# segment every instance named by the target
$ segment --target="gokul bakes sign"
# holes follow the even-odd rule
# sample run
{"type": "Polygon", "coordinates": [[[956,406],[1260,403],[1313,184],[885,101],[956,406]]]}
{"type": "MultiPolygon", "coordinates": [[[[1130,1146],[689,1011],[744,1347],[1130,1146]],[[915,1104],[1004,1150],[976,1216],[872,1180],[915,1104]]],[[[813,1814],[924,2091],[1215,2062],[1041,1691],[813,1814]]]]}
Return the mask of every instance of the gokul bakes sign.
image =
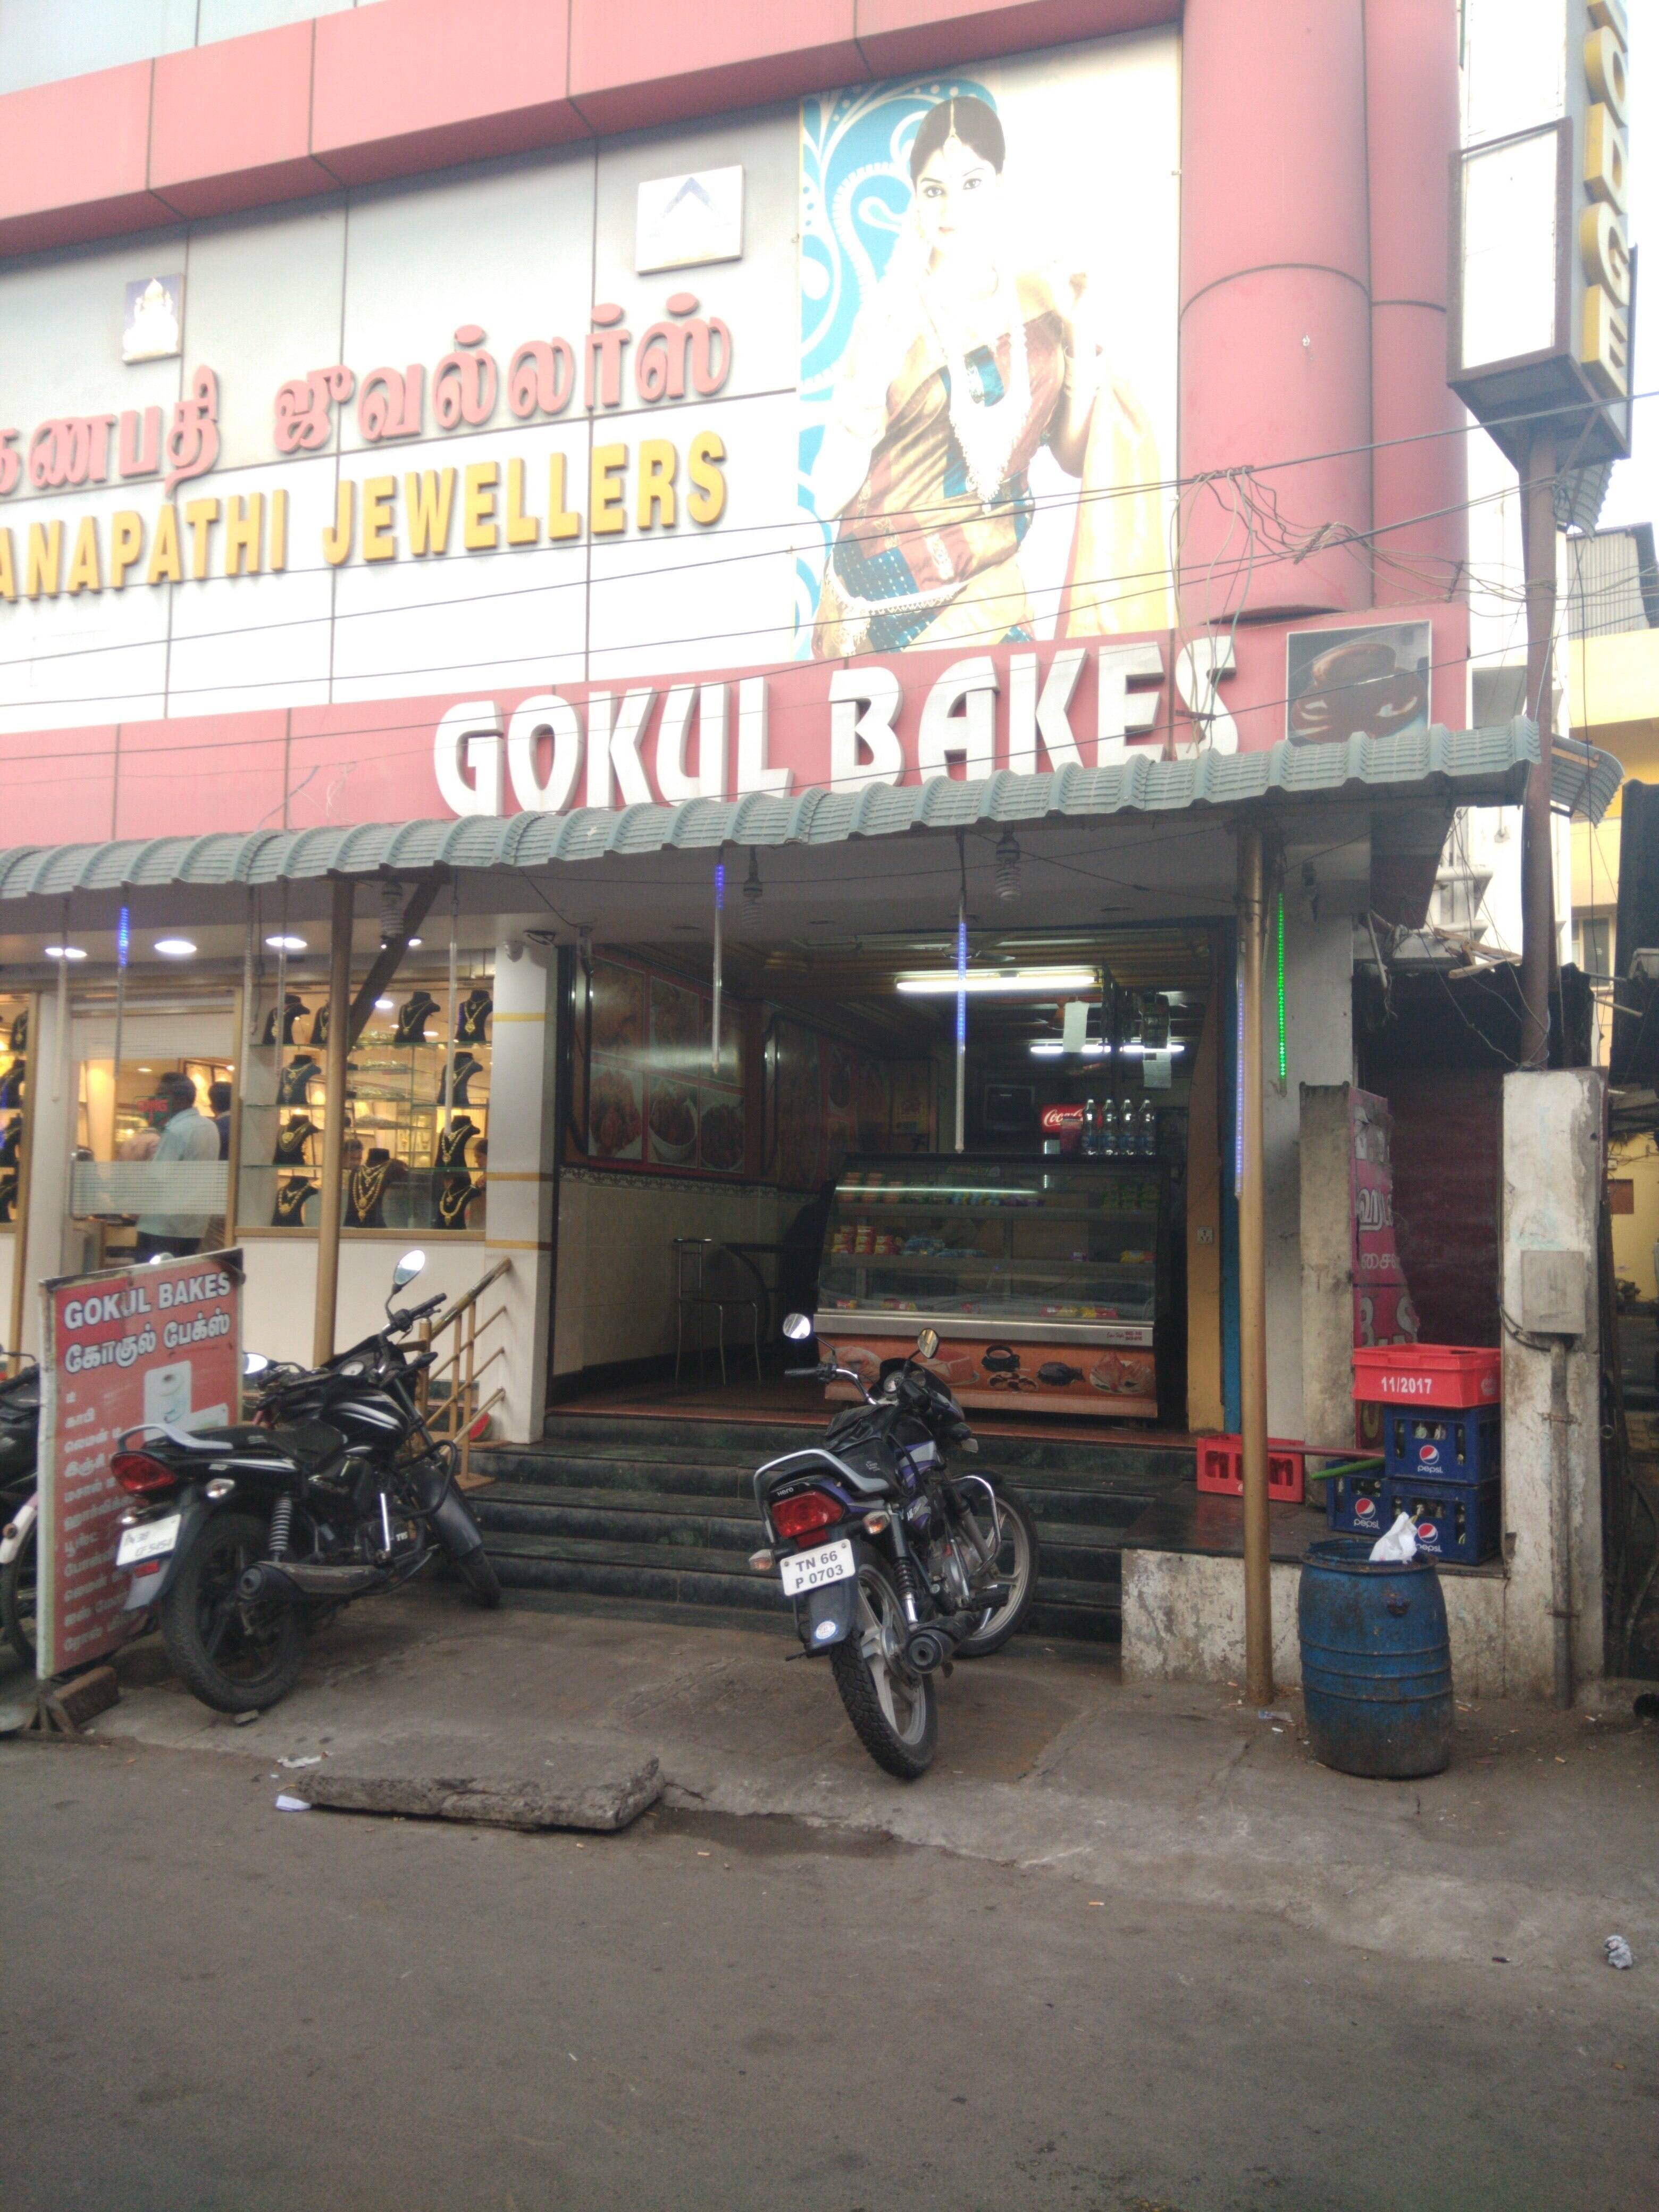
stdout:
{"type": "MultiPolygon", "coordinates": [[[[174,500],[178,489],[209,474],[220,460],[220,378],[211,367],[198,367],[169,419],[160,406],[44,421],[30,433],[0,428],[0,497],[98,486],[161,477],[166,500],[149,519],[136,509],[31,521],[20,537],[0,525],[0,600],[28,599],[284,571],[289,558],[289,491],[174,500]]],[[[719,394],[732,374],[733,336],[722,319],[702,315],[695,293],[671,294],[660,319],[638,333],[626,326],[621,306],[596,304],[585,337],[525,339],[501,366],[477,324],[457,328],[453,349],[435,363],[374,367],[363,374],[337,362],[283,382],[273,399],[271,446],[279,459],[302,459],[329,447],[348,408],[366,448],[486,427],[503,416],[521,425],[641,405],[670,407],[719,394]]],[[[368,562],[609,535],[718,520],[726,506],[725,443],[715,431],[594,446],[584,482],[570,482],[564,455],[555,454],[534,483],[521,459],[340,480],[332,520],[320,533],[323,561],[339,567],[357,552],[368,562]]]]}

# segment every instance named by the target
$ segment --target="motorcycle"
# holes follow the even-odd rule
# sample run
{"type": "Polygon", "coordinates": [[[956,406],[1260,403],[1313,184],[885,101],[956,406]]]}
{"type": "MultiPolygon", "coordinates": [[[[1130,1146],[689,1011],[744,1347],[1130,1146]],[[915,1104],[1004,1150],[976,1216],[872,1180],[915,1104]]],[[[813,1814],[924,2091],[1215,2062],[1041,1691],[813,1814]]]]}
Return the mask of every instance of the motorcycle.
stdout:
{"type": "Polygon", "coordinates": [[[134,1572],[125,1612],[155,1611],[170,1662],[194,1694],[213,1710],[232,1713],[264,1709],[286,1695],[300,1677],[309,1635],[349,1600],[402,1587],[441,1552],[452,1561],[476,1603],[497,1606],[501,1590],[472,1513],[453,1482],[454,1448],[434,1439],[416,1403],[415,1382],[435,1358],[429,1349],[410,1355],[400,1340],[444,1298],[394,1310],[391,1300],[423,1269],[425,1255],[412,1251],[397,1263],[385,1328],[313,1370],[275,1364],[252,1353],[244,1362],[257,1409],[252,1425],[202,1431],[148,1427],[124,1435],[110,1471],[137,1503],[125,1512],[116,1564],[134,1572]]]}
{"type": "Polygon", "coordinates": [[[0,1630],[19,1661],[32,1674],[34,1668],[37,1565],[36,1462],[40,1391],[39,1367],[31,1360],[15,1375],[0,1382],[0,1510],[5,1517],[0,1531],[0,1630]]]}
{"type": "MultiPolygon", "coordinates": [[[[947,1384],[928,1364],[939,1350],[938,1333],[924,1328],[913,1356],[884,1363],[873,1393],[859,1373],[830,1359],[787,1373],[854,1384],[862,1401],[833,1414],[821,1443],[773,1459],[757,1470],[753,1484],[771,1542],[750,1559],[755,1571],[779,1574],[806,1656],[828,1654],[841,1699],[864,1747],[882,1768],[902,1780],[919,1778],[934,1758],[938,1724],[936,1676],[949,1674],[954,1659],[982,1656],[1000,1649],[1024,1623],[1034,1600],[1039,1565],[1038,1532],[1028,1506],[1008,1486],[983,1474],[951,1475],[947,1451],[978,1452],[978,1442],[947,1384]]],[[[783,1322],[784,1336],[799,1343],[813,1334],[808,1317],[791,1313],[783,1322]]]]}

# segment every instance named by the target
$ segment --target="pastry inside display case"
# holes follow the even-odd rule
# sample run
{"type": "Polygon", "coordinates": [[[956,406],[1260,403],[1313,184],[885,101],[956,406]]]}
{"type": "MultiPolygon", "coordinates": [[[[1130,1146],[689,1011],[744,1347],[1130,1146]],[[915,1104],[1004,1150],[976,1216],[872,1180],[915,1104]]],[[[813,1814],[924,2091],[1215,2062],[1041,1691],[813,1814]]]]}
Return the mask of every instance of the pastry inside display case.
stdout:
{"type": "Polygon", "coordinates": [[[828,1219],[819,1276],[817,1326],[821,1345],[859,1371],[911,1351],[918,1328],[931,1325],[942,1339],[934,1364],[964,1406],[1056,1409],[1147,1419],[1157,1417],[1156,1332],[1162,1309],[1166,1165],[1159,1161],[959,1155],[863,1160],[843,1170],[828,1219]]]}
{"type": "MultiPolygon", "coordinates": [[[[460,977],[452,1015],[447,980],[408,980],[376,1002],[348,1057],[342,1164],[343,1230],[347,1232],[424,1231],[478,1235],[483,1226],[492,1060],[493,988],[488,971],[460,977]]],[[[244,1091],[238,1216],[242,1228],[316,1229],[320,1210],[320,1170],[326,1109],[328,1006],[321,987],[289,981],[283,989],[280,1040],[275,991],[257,1021],[244,1091]]]]}

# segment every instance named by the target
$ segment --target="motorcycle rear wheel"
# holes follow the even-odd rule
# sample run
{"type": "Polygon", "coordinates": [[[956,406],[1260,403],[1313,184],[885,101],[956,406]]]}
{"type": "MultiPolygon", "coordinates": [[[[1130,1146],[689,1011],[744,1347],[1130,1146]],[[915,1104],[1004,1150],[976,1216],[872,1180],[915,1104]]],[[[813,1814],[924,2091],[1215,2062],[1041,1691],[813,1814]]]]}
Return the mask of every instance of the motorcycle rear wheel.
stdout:
{"type": "Polygon", "coordinates": [[[267,1526],[252,1513],[229,1512],[216,1515],[202,1528],[172,1587],[158,1607],[160,1629],[170,1662],[191,1693],[213,1710],[230,1713],[264,1710],[283,1698],[299,1680],[306,1653],[308,1625],[299,1606],[282,1600],[262,1599],[250,1605],[236,1596],[236,1587],[243,1571],[266,1558],[270,1540],[267,1526]]]}
{"type": "Polygon", "coordinates": [[[36,1662],[36,1631],[38,1534],[38,1522],[31,1526],[21,1540],[18,1551],[0,1573],[0,1622],[6,1640],[23,1667],[33,1674],[36,1662]]]}
{"type": "Polygon", "coordinates": [[[1010,1596],[982,1614],[975,1632],[957,1644],[957,1656],[970,1659],[989,1655],[1001,1649],[1023,1626],[1034,1602],[1038,1579],[1039,1541],[1036,1522],[1023,1498],[1011,1489],[999,1486],[997,1494],[1002,1517],[1002,1541],[997,1558],[998,1578],[1010,1586],[1010,1596]]]}
{"type": "Polygon", "coordinates": [[[938,1717],[936,1687],[931,1675],[916,1674],[902,1660],[907,1624],[896,1588],[884,1565],[866,1558],[859,1566],[855,1625],[853,1637],[831,1650],[831,1665],[839,1694],[857,1735],[876,1764],[897,1778],[914,1781],[928,1770],[936,1751],[938,1717]]]}

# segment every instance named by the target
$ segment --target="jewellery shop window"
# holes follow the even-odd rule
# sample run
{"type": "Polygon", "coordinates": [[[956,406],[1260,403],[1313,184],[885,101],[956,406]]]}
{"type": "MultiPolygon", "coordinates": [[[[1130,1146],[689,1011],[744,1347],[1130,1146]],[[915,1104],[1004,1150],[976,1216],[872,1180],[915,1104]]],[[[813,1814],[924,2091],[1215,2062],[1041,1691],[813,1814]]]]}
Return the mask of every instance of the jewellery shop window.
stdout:
{"type": "Polygon", "coordinates": [[[21,1204],[25,1133],[28,1105],[30,1001],[20,997],[0,995],[0,1235],[15,1230],[21,1204]]]}
{"type": "MultiPolygon", "coordinates": [[[[343,1226],[346,1233],[423,1231],[482,1236],[485,1223],[493,994],[490,975],[482,962],[458,979],[453,1007],[447,979],[400,980],[392,994],[378,999],[347,1062],[343,1164],[343,1226]],[[453,1045],[453,1096],[447,1084],[453,1045]]],[[[326,988],[287,982],[279,1036],[275,994],[258,1013],[244,1080],[238,1228],[314,1231],[319,1218],[328,1031],[326,988]]]]}

